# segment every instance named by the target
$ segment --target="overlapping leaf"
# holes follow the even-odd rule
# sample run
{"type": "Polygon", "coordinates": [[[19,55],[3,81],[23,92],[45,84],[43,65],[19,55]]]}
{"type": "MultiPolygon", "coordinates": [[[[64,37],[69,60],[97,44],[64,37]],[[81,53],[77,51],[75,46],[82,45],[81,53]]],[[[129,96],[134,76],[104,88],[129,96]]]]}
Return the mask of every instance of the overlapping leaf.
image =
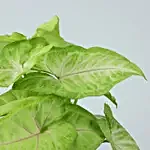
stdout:
{"type": "Polygon", "coordinates": [[[0,149],[3,150],[18,150],[23,149],[21,150],[32,149],[40,149],[38,150],[44,149],[44,150],[48,149],[55,150],[59,149],[66,150],[70,150],[70,148],[76,137],[76,131],[74,127],[70,124],[63,120],[64,119],[60,120],[62,117],[65,111],[65,106],[63,102],[63,99],[56,96],[47,96],[42,99],[37,96],[35,100],[33,98],[34,104],[33,103],[19,110],[18,111],[17,113],[13,114],[6,119],[0,119],[0,149]]]}
{"type": "Polygon", "coordinates": [[[0,114],[6,113],[6,112],[10,113],[3,119],[2,117],[0,120],[0,149],[5,150],[9,149],[10,150],[20,150],[20,148],[24,150],[29,149],[45,149],[58,150],[56,149],[68,150],[72,149],[77,150],[80,148],[87,150],[95,149],[103,142],[104,136],[98,125],[95,117],[87,111],[79,106],[66,103],[64,99],[60,97],[52,95],[46,96],[29,96],[35,94],[30,92],[19,93],[19,91],[15,91],[11,91],[6,93],[0,97],[0,101],[4,101],[8,98],[8,101],[0,107],[0,114]]]}
{"type": "Polygon", "coordinates": [[[45,47],[46,43],[47,44],[45,40],[42,38],[33,38],[35,39],[28,40],[24,40],[11,43],[5,46],[0,52],[0,86],[8,86],[12,84],[17,78],[26,72],[28,72],[35,63],[36,61],[37,56],[41,55],[42,54],[46,51],[50,49],[51,48],[47,46],[45,47]],[[40,50],[40,52],[36,52],[40,50]]]}
{"type": "Polygon", "coordinates": [[[99,125],[106,138],[107,141],[110,142],[111,146],[112,146],[113,150],[140,150],[136,143],[126,130],[123,128],[113,116],[110,108],[106,103],[105,105],[104,112],[106,117],[98,117],[99,119],[98,118],[99,125]]]}
{"type": "Polygon", "coordinates": [[[59,21],[58,17],[55,16],[52,20],[44,24],[40,25],[36,31],[36,34],[29,40],[27,40],[25,36],[21,34],[16,32],[11,35],[1,36],[0,37],[0,58],[1,56],[0,65],[0,86],[8,86],[14,82],[21,74],[25,73],[30,70],[33,65],[35,64],[37,56],[41,55],[45,53],[55,46],[58,47],[64,47],[70,45],[70,44],[66,42],[60,37],[59,32],[59,21]]]}
{"type": "Polygon", "coordinates": [[[59,31],[59,18],[56,16],[54,16],[51,20],[43,24],[38,27],[34,36],[32,37],[41,37],[45,38],[46,41],[51,45],[57,47],[65,47],[71,44],[67,42],[60,36],[59,31]]]}
{"type": "MultiPolygon", "coordinates": [[[[144,76],[142,70],[134,64],[127,59],[120,55],[112,51],[106,49],[100,48],[94,47],[96,48],[91,48],[87,50],[83,48],[76,46],[71,46],[61,49],[57,48],[53,49],[39,59],[38,64],[36,64],[36,69],[41,70],[47,73],[47,75],[42,76],[43,80],[48,80],[49,74],[53,74],[55,77],[52,82],[57,82],[57,86],[59,83],[59,86],[55,92],[55,94],[65,97],[74,98],[74,99],[78,98],[82,98],[87,96],[91,96],[102,95],[108,93],[111,88],[118,83],[129,77],[133,75],[137,75],[144,76]]],[[[35,84],[36,87],[34,87],[35,91],[38,83],[34,83],[34,79],[30,75],[28,76],[17,83],[16,82],[15,89],[21,89],[25,88],[24,83],[25,84],[30,84],[31,82],[35,84]],[[23,82],[24,84],[19,84],[23,82]]],[[[42,83],[45,88],[41,91],[47,93],[47,89],[52,88],[47,84],[42,83]]],[[[27,89],[29,86],[26,85],[27,89]]],[[[40,84],[41,82],[39,78],[40,84]]]]}
{"type": "Polygon", "coordinates": [[[68,105],[67,109],[67,113],[65,117],[65,121],[66,119],[68,123],[69,121],[75,127],[78,134],[76,139],[72,147],[72,150],[80,150],[78,149],[85,150],[94,150],[98,148],[103,142],[104,140],[104,136],[97,123],[96,122],[96,118],[94,116],[84,109],[83,108],[76,105],[68,105]]]}

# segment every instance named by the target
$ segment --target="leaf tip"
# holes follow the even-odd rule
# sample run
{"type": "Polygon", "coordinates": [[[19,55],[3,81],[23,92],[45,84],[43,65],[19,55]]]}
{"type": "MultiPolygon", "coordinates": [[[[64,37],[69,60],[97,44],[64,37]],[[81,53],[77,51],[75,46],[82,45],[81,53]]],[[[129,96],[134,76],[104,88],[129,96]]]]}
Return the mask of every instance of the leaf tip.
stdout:
{"type": "Polygon", "coordinates": [[[132,65],[130,65],[133,70],[134,70],[134,74],[140,76],[142,76],[147,82],[147,79],[144,73],[140,67],[133,63],[130,64],[132,65]]]}
{"type": "Polygon", "coordinates": [[[145,80],[148,81],[148,80],[145,74],[142,72],[142,75],[145,80]]]}
{"type": "Polygon", "coordinates": [[[59,16],[58,15],[54,15],[52,19],[57,19],[55,20],[59,21],[59,16]]]}
{"type": "Polygon", "coordinates": [[[138,75],[142,76],[147,82],[147,78],[143,71],[138,67],[139,69],[139,74],[138,75]]]}
{"type": "Polygon", "coordinates": [[[118,108],[118,104],[116,98],[109,92],[108,92],[105,94],[103,95],[108,98],[116,107],[117,108],[118,108]]]}

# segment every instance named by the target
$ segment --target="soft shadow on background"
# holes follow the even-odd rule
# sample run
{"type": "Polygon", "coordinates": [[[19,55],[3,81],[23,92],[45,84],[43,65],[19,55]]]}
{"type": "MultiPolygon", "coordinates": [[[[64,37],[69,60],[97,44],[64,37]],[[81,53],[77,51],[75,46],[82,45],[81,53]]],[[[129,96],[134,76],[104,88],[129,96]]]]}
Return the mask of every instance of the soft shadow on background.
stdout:
{"type": "MultiPolygon", "coordinates": [[[[0,0],[0,34],[10,33],[14,31],[21,32],[29,36],[33,33],[35,28],[40,24],[50,19],[54,15],[58,15],[60,18],[60,27],[63,37],[71,42],[87,47],[96,45],[112,49],[127,57],[142,68],[148,80],[150,79],[150,47],[150,16],[149,18],[150,10],[150,0],[128,0],[124,1],[116,0],[111,1],[105,0],[62,0],[64,1],[58,0],[53,1],[51,0],[44,0],[40,1],[34,0],[27,0],[23,1],[17,0],[9,1],[11,0],[0,0]]],[[[112,89],[112,93],[116,96],[120,107],[117,110],[111,105],[116,117],[128,130],[135,139],[142,150],[149,150],[150,120],[150,83],[139,77],[133,77],[116,86],[116,87],[112,89]]],[[[103,104],[107,100],[103,97],[91,97],[80,100],[80,104],[92,112],[97,114],[103,112],[103,104]]],[[[111,150],[108,144],[104,144],[99,150],[111,150]]],[[[1,89],[0,92],[4,92],[5,89],[1,89]]]]}

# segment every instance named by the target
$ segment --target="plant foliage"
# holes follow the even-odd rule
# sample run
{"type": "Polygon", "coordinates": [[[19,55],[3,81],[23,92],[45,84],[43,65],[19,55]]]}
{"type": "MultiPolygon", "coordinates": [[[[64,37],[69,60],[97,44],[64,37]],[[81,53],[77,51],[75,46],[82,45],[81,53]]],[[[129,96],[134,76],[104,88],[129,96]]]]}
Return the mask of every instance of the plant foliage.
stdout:
{"type": "Polygon", "coordinates": [[[5,87],[12,86],[11,90],[1,95],[0,96],[0,150],[84,150],[95,150],[103,143],[107,141],[111,144],[113,150],[140,150],[136,143],[126,130],[123,128],[113,116],[112,112],[108,104],[105,104],[104,109],[104,116],[100,115],[94,115],[77,104],[77,100],[89,96],[106,96],[111,102],[117,106],[117,101],[110,91],[116,84],[134,75],[142,76],[146,78],[140,68],[123,56],[111,50],[100,47],[95,47],[85,48],[66,41],[60,36],[59,25],[59,18],[55,15],[51,20],[39,26],[34,35],[30,38],[16,32],[9,35],[4,35],[0,36],[0,86],[5,87]],[[75,103],[72,103],[71,99],[75,99],[75,103]]]}

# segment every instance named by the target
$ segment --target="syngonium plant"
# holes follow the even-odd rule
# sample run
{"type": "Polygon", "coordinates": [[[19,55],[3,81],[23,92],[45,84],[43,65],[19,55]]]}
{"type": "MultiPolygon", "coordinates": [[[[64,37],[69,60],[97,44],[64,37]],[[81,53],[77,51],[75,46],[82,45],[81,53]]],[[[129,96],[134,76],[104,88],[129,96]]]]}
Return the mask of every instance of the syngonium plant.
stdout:
{"type": "Polygon", "coordinates": [[[111,95],[110,90],[118,83],[133,75],[137,75],[145,77],[143,73],[139,67],[121,55],[111,50],[100,47],[94,47],[86,48],[67,42],[60,36],[59,29],[59,18],[55,15],[50,21],[43,24],[38,27],[34,35],[30,38],[28,38],[22,34],[15,32],[10,35],[4,35],[0,36],[0,87],[12,87],[10,90],[0,96],[0,150],[95,150],[103,143],[108,141],[111,145],[113,150],[139,150],[139,148],[134,140],[124,128],[119,123],[114,117],[108,104],[104,105],[104,115],[95,115],[86,110],[82,107],[77,105],[77,101],[82,98],[90,96],[104,96],[106,97],[117,106],[116,99],[111,95]]]}

